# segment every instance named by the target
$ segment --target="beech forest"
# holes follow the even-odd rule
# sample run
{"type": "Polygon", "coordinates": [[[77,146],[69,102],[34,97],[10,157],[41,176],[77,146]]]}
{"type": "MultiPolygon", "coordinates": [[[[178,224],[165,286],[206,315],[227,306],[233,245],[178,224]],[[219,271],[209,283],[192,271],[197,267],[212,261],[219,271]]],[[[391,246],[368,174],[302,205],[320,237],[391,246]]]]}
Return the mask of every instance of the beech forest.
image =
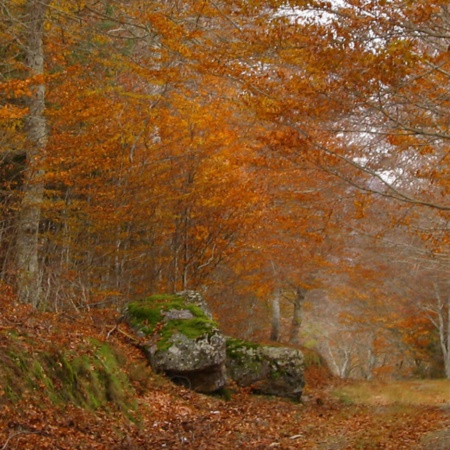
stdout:
{"type": "MultiPolygon", "coordinates": [[[[225,449],[337,449],[446,450],[450,437],[450,1],[439,0],[0,0],[0,450],[75,449],[86,450],[225,449]],[[251,355],[257,344],[298,356],[296,399],[258,392],[258,384],[241,385],[228,377],[223,359],[217,372],[228,383],[214,392],[197,391],[152,367],[148,354],[159,346],[165,321],[173,320],[172,332],[190,317],[214,334],[219,323],[223,354],[230,359],[228,342],[240,342],[251,355]],[[197,321],[198,308],[172,306],[188,291],[204,299],[211,312],[197,321]],[[143,319],[137,306],[152,298],[174,307],[143,319]],[[131,304],[147,334],[139,334],[127,318],[131,304]]],[[[287,374],[273,369],[273,382],[287,374]]]]}
{"type": "Polygon", "coordinates": [[[150,294],[195,290],[203,293],[226,333],[244,338],[290,343],[318,350],[337,377],[365,379],[415,377],[450,378],[450,6],[446,0],[341,0],[194,0],[1,0],[0,5],[0,277],[3,292],[13,292],[17,302],[35,310],[75,316],[103,308],[119,309],[127,302],[150,294]]]}

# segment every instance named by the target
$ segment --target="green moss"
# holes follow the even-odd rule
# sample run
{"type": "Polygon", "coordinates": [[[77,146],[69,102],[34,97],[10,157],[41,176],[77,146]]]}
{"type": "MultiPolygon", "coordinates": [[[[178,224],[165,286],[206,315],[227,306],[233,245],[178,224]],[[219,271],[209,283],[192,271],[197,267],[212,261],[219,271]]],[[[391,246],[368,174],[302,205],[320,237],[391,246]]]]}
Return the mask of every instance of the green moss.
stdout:
{"type": "Polygon", "coordinates": [[[257,355],[256,350],[261,346],[256,343],[234,338],[227,338],[226,346],[227,356],[229,358],[235,359],[244,357],[244,359],[248,357],[249,350],[255,350],[255,359],[259,359],[259,355],[257,355]]]}
{"type": "Polygon", "coordinates": [[[147,304],[142,302],[137,302],[129,304],[127,312],[130,320],[130,324],[135,328],[139,329],[147,335],[152,333],[157,324],[163,320],[163,315],[161,314],[161,310],[155,309],[151,304],[147,304]]]}
{"type": "Polygon", "coordinates": [[[231,364],[230,367],[233,372],[233,367],[238,367],[242,370],[250,372],[250,373],[259,371],[263,362],[263,358],[258,350],[261,346],[256,343],[234,338],[228,338],[226,351],[228,360],[231,364]]]}
{"type": "Polygon", "coordinates": [[[195,339],[203,335],[207,335],[213,332],[217,329],[217,324],[206,316],[202,309],[194,304],[185,301],[182,296],[174,295],[155,295],[145,299],[135,302],[129,304],[127,308],[127,315],[131,325],[136,329],[148,335],[152,334],[158,325],[163,325],[158,330],[160,338],[157,345],[160,350],[165,350],[171,346],[170,338],[176,333],[180,333],[191,339],[195,339]],[[190,312],[193,317],[189,319],[177,319],[167,320],[164,313],[172,310],[186,310],[190,312]]]}
{"type": "Polygon", "coordinates": [[[274,380],[276,380],[282,378],[285,374],[286,372],[281,369],[277,366],[273,368],[271,369],[273,369],[270,374],[271,378],[274,380]]]}
{"type": "Polygon", "coordinates": [[[5,349],[0,356],[0,384],[5,399],[14,400],[19,399],[26,391],[33,388],[32,380],[34,375],[31,369],[36,366],[33,355],[28,354],[22,347],[22,341],[23,337],[21,337],[15,333],[10,333],[6,338],[4,344],[5,349]]]}
{"type": "Polygon", "coordinates": [[[128,400],[132,393],[131,387],[125,374],[121,369],[121,365],[116,351],[109,345],[95,341],[91,341],[87,349],[88,353],[84,354],[57,352],[51,356],[51,360],[48,360],[50,371],[55,379],[61,382],[61,387],[58,391],[58,396],[61,400],[66,401],[91,409],[112,404],[124,411],[131,407],[128,400]]]}
{"type": "Polygon", "coordinates": [[[3,401],[15,401],[32,392],[46,397],[56,404],[70,403],[89,409],[95,409],[102,407],[118,409],[127,412],[134,409],[134,405],[129,399],[134,397],[134,393],[127,376],[123,369],[125,356],[109,345],[93,340],[86,343],[83,347],[69,350],[57,348],[43,352],[30,353],[30,342],[24,338],[9,337],[7,349],[0,357],[0,384],[3,394],[3,401]]]}
{"type": "Polygon", "coordinates": [[[231,401],[235,392],[231,389],[227,387],[223,387],[218,390],[211,394],[209,394],[213,397],[216,397],[225,401],[231,401]]]}
{"type": "Polygon", "coordinates": [[[127,307],[127,315],[132,326],[142,331],[146,334],[151,334],[154,328],[164,319],[163,312],[172,309],[182,309],[182,298],[175,295],[155,295],[145,299],[130,303],[127,307]]]}
{"type": "Polygon", "coordinates": [[[205,335],[212,334],[217,328],[216,324],[209,319],[197,318],[191,319],[181,319],[171,320],[167,322],[161,331],[161,339],[159,340],[157,345],[159,350],[167,350],[171,345],[171,338],[174,334],[179,333],[190,339],[195,339],[205,335]]]}

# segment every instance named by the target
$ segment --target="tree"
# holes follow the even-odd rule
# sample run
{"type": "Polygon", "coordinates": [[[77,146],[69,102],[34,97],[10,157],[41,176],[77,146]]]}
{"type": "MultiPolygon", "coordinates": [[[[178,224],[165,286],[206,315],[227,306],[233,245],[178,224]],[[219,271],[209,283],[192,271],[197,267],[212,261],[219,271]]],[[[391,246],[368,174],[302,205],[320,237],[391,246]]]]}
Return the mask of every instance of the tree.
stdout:
{"type": "Polygon", "coordinates": [[[28,100],[28,112],[25,119],[25,127],[27,139],[25,152],[27,164],[22,189],[23,193],[18,224],[17,245],[16,251],[18,292],[20,300],[37,306],[40,300],[41,292],[41,274],[38,256],[38,244],[39,228],[44,189],[39,161],[44,158],[47,141],[47,134],[45,112],[44,50],[43,41],[45,19],[47,10],[50,0],[28,0],[24,6],[23,19],[25,33],[23,47],[28,75],[33,79],[28,100]]]}
{"type": "Polygon", "coordinates": [[[449,11],[445,2],[356,1],[339,3],[262,1],[184,2],[34,1],[1,3],[0,119],[2,220],[0,230],[2,279],[16,279],[22,301],[57,309],[84,308],[110,301],[118,303],[150,291],[175,291],[188,288],[201,289],[212,297],[233,333],[268,338],[273,318],[272,339],[297,343],[315,339],[343,375],[370,376],[392,367],[394,355],[408,354],[408,368],[415,357],[431,364],[435,336],[439,336],[441,353],[448,361],[447,287],[443,281],[448,277],[448,155],[448,47],[449,11]],[[311,312],[321,307],[317,292],[326,288],[334,306],[328,307],[329,332],[318,337],[311,312]],[[420,296],[405,288],[414,285],[420,296]],[[360,346],[350,340],[356,332],[360,346]]]}
{"type": "MultiPolygon", "coordinates": [[[[234,100],[235,83],[218,78],[213,72],[219,65],[211,59],[219,22],[229,23],[220,9],[186,2],[183,8],[174,8],[172,2],[146,4],[146,14],[142,15],[142,2],[136,1],[125,4],[87,3],[71,5],[58,4],[58,8],[52,8],[46,24],[48,57],[46,63],[51,87],[45,116],[51,133],[45,136],[45,156],[37,159],[33,174],[39,182],[25,184],[36,187],[41,200],[33,202],[36,228],[34,262],[35,296],[41,296],[37,283],[45,284],[44,300],[58,308],[66,304],[82,307],[93,292],[114,298],[150,289],[176,289],[200,286],[217,264],[238,248],[238,243],[256,223],[265,203],[264,192],[251,171],[254,149],[238,131],[237,121],[247,119],[234,100]]],[[[26,259],[18,256],[19,265],[26,259]]]]}
{"type": "MultiPolygon", "coordinates": [[[[417,218],[428,214],[424,208],[431,208],[443,221],[433,229],[421,222],[422,237],[435,243],[434,258],[448,242],[448,206],[445,202],[448,169],[446,148],[448,119],[447,97],[448,33],[448,7],[445,2],[386,3],[373,1],[323,5],[325,20],[316,20],[319,15],[301,17],[302,9],[294,6],[290,12],[299,19],[295,20],[282,14],[269,20],[268,32],[260,39],[265,61],[259,66],[263,75],[252,85],[250,79],[254,72],[249,71],[244,75],[253,89],[248,91],[247,104],[254,109],[260,120],[271,125],[279,145],[270,147],[276,156],[285,158],[302,168],[306,162],[358,189],[346,191],[355,197],[356,214],[362,219],[381,204],[391,212],[394,223],[419,233],[417,218]],[[383,197],[404,206],[400,211],[391,210],[388,203],[377,202],[383,197]],[[328,75],[322,78],[319,74],[321,70],[328,75]],[[376,201],[370,194],[379,196],[376,201]],[[276,49],[270,46],[276,42],[276,49]],[[307,29],[308,33],[298,32],[307,29]]],[[[385,233],[382,229],[368,226],[362,231],[380,240],[385,233]]],[[[356,223],[352,233],[362,227],[356,223]]],[[[379,208],[377,221],[382,217],[379,208]]]]}

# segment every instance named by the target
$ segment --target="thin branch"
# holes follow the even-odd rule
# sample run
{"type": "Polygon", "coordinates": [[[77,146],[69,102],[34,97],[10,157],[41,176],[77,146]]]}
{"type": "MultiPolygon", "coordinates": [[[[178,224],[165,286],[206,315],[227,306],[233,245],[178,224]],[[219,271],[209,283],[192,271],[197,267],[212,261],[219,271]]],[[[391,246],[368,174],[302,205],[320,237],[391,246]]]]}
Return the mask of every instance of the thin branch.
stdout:
{"type": "Polygon", "coordinates": [[[21,431],[14,433],[9,436],[0,450],[4,450],[8,447],[10,440],[20,435],[25,434],[42,434],[42,432],[38,431],[21,431]]]}

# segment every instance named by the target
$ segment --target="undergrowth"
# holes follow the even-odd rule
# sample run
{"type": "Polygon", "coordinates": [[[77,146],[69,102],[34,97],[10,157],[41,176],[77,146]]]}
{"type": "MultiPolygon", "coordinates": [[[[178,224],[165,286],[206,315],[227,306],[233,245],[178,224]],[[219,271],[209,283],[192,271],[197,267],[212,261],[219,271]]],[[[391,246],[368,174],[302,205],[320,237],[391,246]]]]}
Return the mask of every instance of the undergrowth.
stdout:
{"type": "Polygon", "coordinates": [[[48,344],[46,349],[38,350],[34,349],[33,339],[29,336],[15,332],[2,332],[0,338],[3,350],[0,356],[0,369],[1,403],[14,403],[26,397],[43,395],[56,405],[60,405],[70,403],[74,405],[93,410],[106,407],[120,410],[127,413],[135,409],[134,394],[130,379],[123,369],[125,356],[120,351],[109,344],[100,342],[95,339],[85,339],[81,345],[76,345],[71,348],[62,348],[54,344],[48,344]]]}

